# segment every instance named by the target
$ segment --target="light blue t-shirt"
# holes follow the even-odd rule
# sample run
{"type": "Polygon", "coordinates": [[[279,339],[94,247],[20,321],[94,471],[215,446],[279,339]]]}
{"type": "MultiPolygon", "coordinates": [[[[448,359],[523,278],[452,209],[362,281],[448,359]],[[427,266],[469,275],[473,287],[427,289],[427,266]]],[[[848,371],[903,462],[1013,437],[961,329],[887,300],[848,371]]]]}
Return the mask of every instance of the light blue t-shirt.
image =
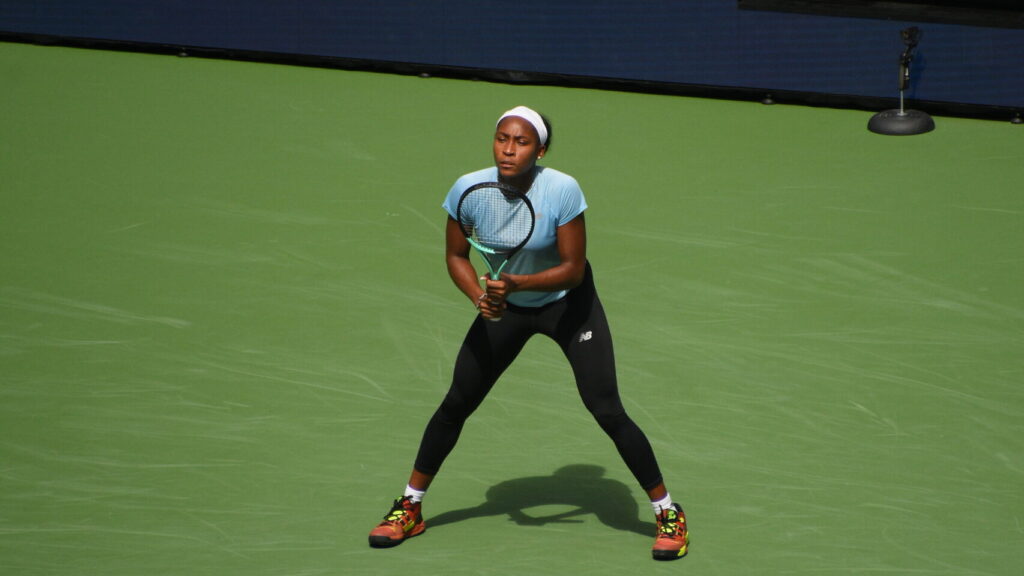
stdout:
{"type": "MultiPolygon", "coordinates": [[[[581,189],[574,177],[550,168],[538,167],[538,173],[527,195],[535,209],[536,223],[533,234],[527,244],[514,256],[504,270],[511,274],[533,274],[560,264],[556,238],[557,228],[569,222],[582,213],[588,207],[581,189]]],[[[498,167],[492,167],[464,175],[457,180],[442,205],[452,218],[456,218],[457,205],[463,191],[477,183],[498,181],[498,167]]],[[[518,306],[537,307],[556,301],[565,296],[567,290],[552,292],[540,292],[526,291],[513,293],[508,298],[509,302],[518,306]]]]}

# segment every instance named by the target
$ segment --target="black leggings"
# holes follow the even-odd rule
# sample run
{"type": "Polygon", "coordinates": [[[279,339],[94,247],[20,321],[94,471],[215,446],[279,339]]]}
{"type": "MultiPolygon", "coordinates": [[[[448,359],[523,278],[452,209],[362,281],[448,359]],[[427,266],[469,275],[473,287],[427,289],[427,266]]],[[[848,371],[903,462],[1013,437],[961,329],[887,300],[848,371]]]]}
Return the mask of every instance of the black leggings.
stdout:
{"type": "Polygon", "coordinates": [[[452,384],[442,403],[430,420],[424,433],[415,464],[416,471],[434,476],[455,445],[465,422],[481,403],[497,380],[534,334],[543,334],[553,339],[560,347],[571,365],[579,392],[585,406],[612,440],[624,462],[644,489],[649,490],[663,481],[651,444],[642,431],[627,414],[619,397],[610,329],[594,285],[592,272],[588,262],[584,281],[561,300],[539,308],[527,308],[510,305],[500,322],[487,321],[479,315],[470,329],[457,356],[452,384]]]}

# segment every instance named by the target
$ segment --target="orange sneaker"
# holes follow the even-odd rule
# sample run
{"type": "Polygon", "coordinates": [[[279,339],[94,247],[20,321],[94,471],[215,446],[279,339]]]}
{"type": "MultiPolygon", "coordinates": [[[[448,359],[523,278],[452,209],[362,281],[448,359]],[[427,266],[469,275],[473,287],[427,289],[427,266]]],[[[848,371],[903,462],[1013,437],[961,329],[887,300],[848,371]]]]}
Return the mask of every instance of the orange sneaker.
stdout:
{"type": "Polygon", "coordinates": [[[686,523],[685,515],[681,507],[674,503],[672,508],[664,509],[657,517],[657,536],[652,551],[653,559],[658,560],[672,560],[681,558],[687,554],[689,538],[686,523]]]}
{"type": "Polygon", "coordinates": [[[391,509],[382,522],[369,533],[369,546],[377,548],[383,548],[397,546],[407,539],[422,533],[426,528],[421,511],[421,503],[412,503],[409,497],[405,496],[395,501],[391,509]]]}

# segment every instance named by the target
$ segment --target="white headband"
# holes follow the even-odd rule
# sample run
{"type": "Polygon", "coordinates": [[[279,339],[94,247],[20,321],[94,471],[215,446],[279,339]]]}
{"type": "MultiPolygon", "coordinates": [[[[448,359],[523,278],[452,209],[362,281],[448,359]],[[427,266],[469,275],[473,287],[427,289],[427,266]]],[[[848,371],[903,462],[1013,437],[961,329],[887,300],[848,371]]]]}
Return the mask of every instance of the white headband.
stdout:
{"type": "Polygon", "coordinates": [[[548,133],[542,117],[536,111],[524,106],[517,106],[503,114],[498,120],[496,126],[500,124],[505,118],[512,116],[519,117],[525,119],[535,128],[542,146],[547,144],[548,133]]]}

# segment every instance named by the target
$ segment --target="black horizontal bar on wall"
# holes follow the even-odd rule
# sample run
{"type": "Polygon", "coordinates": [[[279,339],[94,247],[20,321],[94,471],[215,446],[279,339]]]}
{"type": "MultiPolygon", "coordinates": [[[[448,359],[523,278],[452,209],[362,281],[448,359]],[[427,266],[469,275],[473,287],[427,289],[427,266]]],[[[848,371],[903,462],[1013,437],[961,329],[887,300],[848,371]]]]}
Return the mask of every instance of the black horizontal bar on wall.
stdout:
{"type": "Polygon", "coordinates": [[[1024,0],[914,0],[900,1],[896,0],[882,1],[858,0],[737,0],[739,9],[782,12],[826,16],[918,21],[988,27],[1024,29],[1024,0]]]}

